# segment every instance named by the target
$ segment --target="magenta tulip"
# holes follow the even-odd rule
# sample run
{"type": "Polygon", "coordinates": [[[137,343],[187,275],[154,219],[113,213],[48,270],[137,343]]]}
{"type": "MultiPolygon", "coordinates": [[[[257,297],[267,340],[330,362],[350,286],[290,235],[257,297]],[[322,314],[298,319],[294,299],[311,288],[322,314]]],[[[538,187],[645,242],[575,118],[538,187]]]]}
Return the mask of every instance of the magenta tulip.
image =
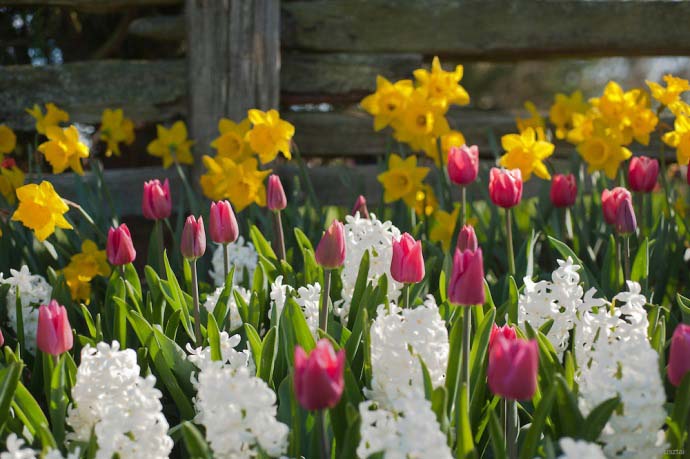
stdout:
{"type": "Polygon", "coordinates": [[[537,340],[508,339],[501,334],[497,334],[490,351],[487,372],[488,383],[491,391],[495,394],[509,400],[529,400],[534,396],[537,386],[537,377],[539,360],[537,340]]]}
{"type": "Polygon", "coordinates": [[[355,203],[351,212],[351,215],[355,216],[359,212],[360,217],[368,219],[369,218],[369,214],[365,197],[363,195],[359,195],[355,203]]]}
{"type": "Polygon", "coordinates": [[[656,185],[659,171],[659,162],[655,159],[644,156],[632,157],[629,165],[628,176],[630,187],[633,191],[647,193],[652,191],[656,185]]]}
{"type": "Polygon", "coordinates": [[[479,151],[476,145],[470,146],[464,145],[461,147],[451,147],[448,156],[448,174],[451,181],[456,184],[463,186],[471,183],[476,180],[478,174],[479,162],[479,151]]]}
{"type": "Polygon", "coordinates": [[[631,201],[631,193],[626,189],[621,187],[617,187],[612,190],[604,189],[601,198],[604,217],[607,224],[614,225],[616,224],[616,216],[621,201],[626,200],[631,201]]]}
{"type": "Polygon", "coordinates": [[[63,353],[70,350],[73,346],[73,335],[65,307],[60,305],[56,300],[51,300],[49,305],[40,305],[37,332],[37,346],[43,352],[51,355],[58,356],[63,353]]]}
{"type": "Polygon", "coordinates": [[[280,179],[278,175],[273,174],[268,177],[267,192],[267,208],[272,211],[277,211],[285,209],[287,205],[287,199],[280,179]]]}
{"type": "Polygon", "coordinates": [[[106,251],[109,262],[113,265],[118,266],[124,265],[133,262],[136,257],[136,251],[134,248],[130,232],[126,224],[122,223],[118,228],[110,228],[108,234],[106,246],[106,251]]]}
{"type": "Polygon", "coordinates": [[[616,214],[615,228],[617,233],[622,235],[636,232],[637,224],[635,213],[632,204],[630,200],[625,199],[620,201],[616,214]]]}
{"type": "Polygon", "coordinates": [[[484,304],[485,300],[483,256],[481,248],[477,248],[475,251],[467,250],[461,251],[456,249],[453,260],[452,272],[448,286],[448,297],[451,303],[468,306],[473,305],[484,304]]]}
{"type": "Polygon", "coordinates": [[[0,347],[3,346],[5,341],[1,329],[0,330],[0,347]]]}
{"type": "Polygon", "coordinates": [[[194,260],[204,255],[206,248],[206,238],[203,220],[201,216],[197,219],[193,216],[189,215],[186,219],[181,238],[181,252],[184,257],[189,260],[194,260]]]}
{"type": "Polygon", "coordinates": [[[562,208],[570,207],[574,205],[577,197],[577,186],[575,178],[573,174],[564,175],[562,174],[555,174],[552,180],[550,192],[550,198],[552,203],[555,207],[562,208]]]}
{"type": "Polygon", "coordinates": [[[680,385],[684,377],[690,370],[690,326],[682,323],[675,328],[672,338],[670,348],[669,360],[667,372],[669,381],[676,387],[680,385]]]}
{"type": "Polygon", "coordinates": [[[340,399],[344,388],[344,375],[345,353],[342,349],[336,354],[328,339],[322,339],[317,342],[315,349],[307,356],[306,352],[299,346],[295,346],[294,359],[294,385],[297,399],[302,407],[308,410],[320,410],[336,406],[340,399]]]}
{"type": "Polygon", "coordinates": [[[343,224],[339,220],[334,220],[322,237],[315,251],[315,257],[318,264],[326,269],[334,269],[343,265],[345,258],[345,237],[343,224]]]}
{"type": "Polygon", "coordinates": [[[509,340],[513,340],[517,339],[517,335],[515,329],[511,326],[507,324],[500,327],[493,323],[492,328],[490,335],[488,348],[490,352],[496,339],[497,339],[499,335],[504,338],[509,340]]]}
{"type": "Polygon", "coordinates": [[[409,233],[405,233],[398,239],[393,241],[392,247],[393,251],[390,272],[394,280],[401,283],[418,283],[424,278],[425,270],[421,241],[416,241],[409,233]]]}
{"type": "Polygon", "coordinates": [[[239,233],[238,224],[233,210],[231,204],[226,200],[216,202],[212,202],[209,217],[209,232],[212,241],[221,244],[225,244],[233,242],[238,238],[239,233]]]}
{"type": "Polygon", "coordinates": [[[478,247],[478,243],[476,235],[474,228],[470,225],[464,225],[460,232],[459,232],[456,245],[456,249],[462,251],[466,250],[475,251],[478,247]]]}
{"type": "Polygon", "coordinates": [[[158,220],[170,217],[172,207],[170,190],[169,185],[169,181],[167,178],[161,186],[160,180],[156,179],[144,182],[144,188],[142,200],[142,210],[145,218],[153,220],[158,220]]]}
{"type": "Polygon", "coordinates": [[[523,184],[521,172],[519,169],[508,170],[492,168],[490,172],[489,192],[492,202],[496,205],[507,209],[513,207],[519,203],[521,199],[523,190],[523,184]]]}

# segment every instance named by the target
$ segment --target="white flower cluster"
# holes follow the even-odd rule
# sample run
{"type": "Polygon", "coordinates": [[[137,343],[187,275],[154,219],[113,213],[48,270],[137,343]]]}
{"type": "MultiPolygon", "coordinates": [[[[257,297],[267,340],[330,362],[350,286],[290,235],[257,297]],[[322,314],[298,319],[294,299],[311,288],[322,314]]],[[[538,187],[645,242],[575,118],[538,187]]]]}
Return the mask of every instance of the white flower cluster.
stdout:
{"type": "Polygon", "coordinates": [[[142,379],[136,357],[136,353],[131,349],[119,350],[119,343],[115,340],[111,346],[104,342],[98,343],[95,349],[87,345],[81,352],[81,359],[72,393],[74,404],[69,410],[67,422],[75,432],[70,436],[76,440],[88,442],[93,430],[99,447],[95,459],[109,459],[116,455],[122,459],[157,458],[163,459],[168,457],[173,447],[173,441],[167,434],[169,426],[162,412],[161,393],[154,387],[156,380],[152,374],[142,379]]]}
{"type": "MultiPolygon", "coordinates": [[[[237,292],[242,299],[247,303],[249,303],[251,296],[251,292],[245,288],[234,285],[227,301],[228,311],[228,319],[230,323],[230,330],[234,331],[241,327],[243,324],[235,297],[233,292],[237,292]]],[[[213,313],[217,304],[218,300],[224,289],[224,285],[219,287],[212,293],[207,296],[203,305],[209,313],[213,313]]]]}
{"type": "Polygon", "coordinates": [[[564,437],[559,440],[559,444],[564,454],[560,455],[558,459],[606,459],[602,450],[598,444],[588,442],[581,440],[575,440],[568,437],[564,437]]]}
{"type": "Polygon", "coordinates": [[[0,459],[38,459],[41,457],[45,459],[78,459],[80,454],[79,449],[72,453],[68,453],[68,456],[63,456],[59,450],[55,449],[50,450],[42,456],[40,454],[40,452],[24,446],[25,442],[22,438],[17,437],[17,434],[11,433],[6,440],[7,451],[0,454],[0,459]]]}
{"type": "MultiPolygon", "coordinates": [[[[235,268],[233,279],[233,284],[239,284],[244,282],[244,273],[245,267],[248,273],[250,283],[258,263],[258,255],[252,243],[239,236],[235,242],[228,244],[228,265],[235,268]]],[[[213,254],[212,261],[212,269],[208,272],[216,286],[219,287],[225,284],[223,248],[223,244],[218,244],[213,254]]]]}
{"type": "Polygon", "coordinates": [[[52,291],[52,287],[41,275],[32,275],[25,264],[19,271],[10,268],[10,277],[3,279],[2,273],[0,273],[0,283],[8,284],[11,286],[7,294],[6,299],[7,313],[10,327],[17,333],[16,294],[18,289],[22,308],[22,316],[24,332],[24,340],[27,351],[33,354],[36,348],[36,336],[38,321],[38,307],[43,304],[48,304],[51,298],[52,291]]]}
{"type": "Polygon", "coordinates": [[[220,333],[220,348],[222,360],[214,362],[211,357],[211,352],[210,347],[201,348],[203,347],[192,348],[191,344],[187,343],[187,350],[189,353],[188,359],[202,371],[210,366],[228,366],[236,369],[245,367],[249,369],[251,374],[254,374],[255,367],[249,350],[238,351],[235,349],[239,344],[241,340],[240,335],[229,336],[227,332],[224,331],[220,333]]]}
{"type": "Polygon", "coordinates": [[[370,214],[370,218],[361,218],[358,213],[354,216],[346,216],[344,226],[346,239],[346,257],[341,275],[342,283],[342,290],[341,295],[343,300],[340,312],[341,317],[347,317],[352,299],[362,257],[367,250],[370,256],[369,281],[376,282],[384,273],[388,278],[388,295],[389,301],[396,301],[403,285],[393,280],[390,274],[390,267],[392,256],[392,240],[400,237],[400,230],[389,221],[382,222],[378,220],[374,214],[370,214]]]}
{"type": "Polygon", "coordinates": [[[393,411],[382,408],[374,401],[365,401],[359,404],[359,409],[361,420],[361,439],[357,449],[357,457],[366,458],[375,453],[384,452],[384,459],[450,459],[452,456],[444,435],[439,428],[437,420],[431,408],[430,402],[423,398],[410,398],[401,401],[398,409],[393,411]]]}
{"type": "Polygon", "coordinates": [[[273,311],[275,306],[277,316],[280,316],[287,300],[288,294],[292,295],[302,310],[308,326],[315,339],[318,338],[318,327],[321,287],[320,283],[309,284],[303,287],[300,287],[295,291],[293,287],[283,284],[283,275],[277,277],[272,285],[270,294],[271,302],[269,309],[269,317],[272,317],[273,311]]]}
{"type": "Polygon", "coordinates": [[[658,368],[658,355],[649,343],[647,336],[648,322],[645,308],[646,298],[640,294],[640,284],[628,281],[628,292],[621,292],[613,298],[619,303],[612,311],[604,307],[582,313],[576,334],[576,358],[579,368],[577,376],[581,397],[580,402],[581,408],[585,414],[605,400],[618,395],[622,403],[622,411],[614,413],[599,439],[605,443],[604,452],[609,457],[651,458],[660,457],[664,451],[663,436],[659,432],[665,421],[664,403],[666,398],[658,368]]]}
{"type": "Polygon", "coordinates": [[[221,351],[224,362],[211,362],[209,348],[195,350],[190,358],[200,369],[198,375],[191,380],[197,390],[195,405],[198,414],[194,420],[206,428],[206,438],[216,458],[229,459],[248,459],[256,456],[259,448],[271,457],[278,457],[286,451],[288,440],[288,427],[276,419],[276,395],[263,380],[253,375],[253,371],[247,366],[251,361],[247,352],[233,350],[240,342],[238,334],[228,338],[227,333],[221,335],[221,351]]]}

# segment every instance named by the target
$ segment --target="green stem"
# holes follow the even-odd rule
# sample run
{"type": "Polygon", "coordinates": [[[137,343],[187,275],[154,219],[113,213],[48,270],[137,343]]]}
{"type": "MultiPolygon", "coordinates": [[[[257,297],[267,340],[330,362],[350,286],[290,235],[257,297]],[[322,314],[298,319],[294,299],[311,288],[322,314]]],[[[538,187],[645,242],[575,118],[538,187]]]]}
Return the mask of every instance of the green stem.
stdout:
{"type": "Polygon", "coordinates": [[[622,236],[624,245],[624,251],[623,255],[624,263],[624,272],[625,280],[630,280],[631,273],[630,264],[630,237],[631,236],[627,235],[622,236]]]}
{"type": "MultiPolygon", "coordinates": [[[[123,305],[115,304],[115,321],[114,326],[115,330],[115,334],[123,350],[127,345],[127,324],[126,311],[123,305]]],[[[120,265],[118,268],[118,272],[125,287],[125,292],[127,289],[127,283],[125,265],[120,265]]]]}
{"type": "Polygon", "coordinates": [[[91,217],[84,209],[82,206],[72,201],[62,198],[65,203],[69,206],[77,210],[82,217],[83,217],[99,236],[101,238],[105,240],[107,238],[104,232],[99,228],[91,217]]]}
{"type": "Polygon", "coordinates": [[[198,214],[197,204],[194,192],[181,166],[178,161],[174,161],[175,166],[178,174],[183,184],[185,191],[191,210],[193,214],[198,214]]]}
{"type": "Polygon", "coordinates": [[[324,269],[324,280],[319,316],[319,326],[322,331],[327,332],[328,315],[329,305],[329,300],[331,277],[331,269],[324,269]]]}
{"type": "Polygon", "coordinates": [[[507,251],[509,274],[515,277],[516,271],[514,253],[513,241],[512,230],[512,224],[511,209],[507,208],[505,214],[506,233],[507,241],[507,251]]]}
{"type": "Polygon", "coordinates": [[[465,226],[467,223],[467,203],[466,190],[466,186],[462,185],[464,186],[459,187],[461,188],[462,204],[462,210],[461,214],[462,218],[462,226],[465,226]]]}
{"type": "Polygon", "coordinates": [[[509,459],[518,459],[517,436],[518,429],[515,423],[519,421],[516,416],[516,401],[504,399],[505,409],[505,415],[506,427],[505,431],[507,451],[509,459]]]}
{"type": "Polygon", "coordinates": [[[203,342],[201,332],[200,316],[199,299],[199,294],[197,276],[197,270],[196,259],[191,261],[192,281],[192,289],[194,309],[195,330],[195,334],[196,342],[197,346],[202,346],[203,342]]]}
{"type": "Polygon", "coordinates": [[[163,233],[163,224],[161,220],[156,220],[155,225],[155,229],[157,232],[158,246],[159,266],[160,274],[164,273],[164,254],[165,250],[164,246],[163,233]]]}
{"type": "Polygon", "coordinates": [[[410,304],[410,284],[406,283],[404,284],[403,285],[401,299],[402,305],[401,303],[402,308],[409,308],[410,304]]]}
{"type": "Polygon", "coordinates": [[[227,278],[229,272],[228,251],[228,243],[224,243],[223,246],[223,257],[224,279],[228,279],[227,278]]]}
{"type": "Polygon", "coordinates": [[[463,323],[462,346],[461,376],[460,383],[465,385],[465,394],[462,395],[465,397],[465,406],[469,407],[470,391],[470,381],[469,360],[471,336],[472,306],[461,306],[464,310],[463,323]]]}
{"type": "Polygon", "coordinates": [[[326,415],[326,410],[319,410],[317,414],[317,419],[319,435],[320,439],[321,451],[321,459],[331,459],[330,448],[330,443],[328,437],[328,431],[326,415]]]}
{"type": "Polygon", "coordinates": [[[292,150],[294,151],[298,166],[299,174],[301,177],[302,182],[306,185],[308,197],[312,200],[315,208],[320,212],[320,204],[316,196],[311,179],[310,179],[299,149],[296,143],[292,141],[292,150]]]}
{"type": "Polygon", "coordinates": [[[284,261],[286,260],[286,252],[284,239],[284,235],[280,211],[272,211],[272,217],[274,233],[273,247],[275,252],[278,254],[279,260],[284,261]]]}
{"type": "Polygon", "coordinates": [[[623,265],[622,242],[622,236],[618,238],[617,237],[616,246],[617,263],[618,262],[616,269],[616,288],[620,288],[622,284],[621,279],[621,269],[623,269],[623,265]]]}

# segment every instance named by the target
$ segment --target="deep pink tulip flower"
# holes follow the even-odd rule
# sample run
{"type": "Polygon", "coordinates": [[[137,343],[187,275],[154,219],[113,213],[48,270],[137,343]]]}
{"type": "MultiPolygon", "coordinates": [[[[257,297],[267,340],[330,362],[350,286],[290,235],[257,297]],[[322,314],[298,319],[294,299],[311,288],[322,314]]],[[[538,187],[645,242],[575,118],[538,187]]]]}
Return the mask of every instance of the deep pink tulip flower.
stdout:
{"type": "Polygon", "coordinates": [[[534,396],[537,386],[537,378],[539,358],[538,353],[538,346],[536,340],[509,339],[497,333],[490,351],[487,372],[488,385],[494,394],[510,400],[529,400],[534,396]]]}
{"type": "Polygon", "coordinates": [[[326,269],[335,269],[343,265],[346,253],[344,227],[340,221],[334,220],[322,237],[315,251],[315,257],[318,264],[326,269]]]}
{"type": "Polygon", "coordinates": [[[637,224],[635,213],[631,200],[624,199],[620,201],[616,213],[615,229],[617,233],[622,235],[634,233],[638,225],[637,224]]]}
{"type": "Polygon", "coordinates": [[[675,328],[671,342],[668,367],[667,372],[669,380],[676,387],[680,385],[684,377],[690,370],[690,326],[682,323],[675,328]]]}
{"type": "Polygon", "coordinates": [[[467,250],[474,251],[478,248],[478,243],[476,235],[474,228],[470,225],[464,225],[458,235],[457,243],[456,244],[456,248],[461,251],[467,250]]]}
{"type": "Polygon", "coordinates": [[[453,260],[453,264],[451,276],[448,286],[448,297],[451,303],[468,306],[473,305],[484,304],[485,300],[483,256],[481,248],[477,248],[475,251],[467,250],[461,251],[456,249],[453,260]]]}
{"type": "Polygon", "coordinates": [[[523,189],[523,183],[521,171],[518,169],[508,170],[496,168],[492,168],[490,172],[489,192],[492,202],[496,205],[507,209],[516,206],[521,200],[523,189]]]}
{"type": "Polygon", "coordinates": [[[552,180],[550,192],[550,199],[554,207],[565,208],[573,206],[575,203],[577,195],[577,186],[575,178],[573,174],[569,174],[565,175],[561,174],[555,174],[552,180]]]}
{"type": "Polygon", "coordinates": [[[490,335],[488,349],[489,347],[489,352],[491,351],[493,344],[499,335],[504,338],[509,340],[513,340],[517,339],[517,335],[515,330],[511,325],[506,324],[500,327],[493,323],[492,328],[490,335]]]}
{"type": "Polygon", "coordinates": [[[365,197],[363,195],[359,195],[355,203],[351,212],[351,215],[355,215],[359,212],[360,217],[366,219],[370,218],[365,197]]]}
{"type": "Polygon", "coordinates": [[[170,217],[172,207],[170,190],[169,185],[169,180],[167,179],[161,184],[160,180],[156,179],[144,182],[144,187],[142,201],[142,209],[144,217],[151,220],[158,220],[170,217]]]}
{"type": "Polygon", "coordinates": [[[56,300],[51,300],[48,305],[41,305],[39,309],[39,313],[37,333],[37,345],[40,350],[45,353],[56,356],[68,351],[73,347],[73,335],[65,307],[60,305],[56,300]]]}
{"type": "Polygon", "coordinates": [[[233,242],[238,239],[239,233],[238,225],[235,214],[231,205],[226,199],[221,201],[211,203],[209,218],[209,232],[212,241],[221,244],[225,244],[233,242]]]}
{"type": "Polygon", "coordinates": [[[122,223],[118,228],[110,228],[108,234],[106,246],[106,251],[109,262],[113,265],[118,266],[124,265],[133,262],[136,257],[136,251],[134,248],[130,232],[126,224],[122,223]]]}
{"type": "Polygon", "coordinates": [[[423,255],[421,241],[416,241],[409,233],[405,233],[398,239],[393,241],[392,248],[393,252],[391,262],[391,267],[390,272],[394,280],[401,283],[416,283],[421,282],[425,274],[425,268],[423,255]]]}
{"type": "Polygon", "coordinates": [[[605,189],[602,193],[601,199],[604,218],[607,224],[614,225],[616,224],[616,216],[621,201],[626,200],[631,201],[631,195],[629,191],[622,187],[616,187],[611,190],[605,189]]]}
{"type": "Polygon", "coordinates": [[[0,331],[0,347],[4,345],[5,339],[4,341],[4,337],[1,330],[0,331]]]}
{"type": "Polygon", "coordinates": [[[206,238],[203,220],[201,216],[197,219],[193,216],[189,215],[186,219],[181,238],[181,251],[183,256],[189,260],[195,260],[204,255],[206,248],[206,238]]]}
{"type": "Polygon", "coordinates": [[[280,179],[278,175],[273,174],[268,177],[267,192],[267,206],[270,211],[279,211],[285,209],[287,205],[287,199],[280,179]]]}
{"type": "Polygon", "coordinates": [[[299,346],[295,346],[294,361],[294,385],[297,399],[302,407],[308,410],[320,410],[334,407],[339,403],[344,387],[344,373],[345,353],[342,349],[336,354],[329,340],[322,339],[317,342],[315,349],[307,356],[306,352],[299,346]]]}
{"type": "Polygon", "coordinates": [[[464,145],[461,147],[451,147],[448,156],[448,174],[451,181],[456,184],[462,186],[467,185],[475,181],[478,175],[479,161],[479,151],[476,145],[470,146],[464,145]]]}
{"type": "Polygon", "coordinates": [[[640,156],[631,158],[629,166],[628,175],[629,183],[631,190],[638,192],[649,193],[655,188],[657,181],[659,170],[659,162],[655,159],[644,156],[640,156]]]}

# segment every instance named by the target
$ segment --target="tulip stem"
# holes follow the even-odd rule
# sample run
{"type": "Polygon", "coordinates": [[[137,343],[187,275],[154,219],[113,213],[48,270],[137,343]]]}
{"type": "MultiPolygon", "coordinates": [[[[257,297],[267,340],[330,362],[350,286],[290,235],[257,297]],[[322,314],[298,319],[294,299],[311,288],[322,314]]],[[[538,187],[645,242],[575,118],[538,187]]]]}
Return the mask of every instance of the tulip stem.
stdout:
{"type": "Polygon", "coordinates": [[[330,445],[328,439],[328,432],[326,416],[326,409],[322,410],[318,410],[317,419],[319,434],[321,442],[321,459],[330,459],[331,456],[330,451],[330,445]]]}
{"type": "Polygon", "coordinates": [[[195,332],[196,344],[198,346],[202,346],[203,342],[201,332],[199,300],[196,259],[191,261],[192,283],[192,289],[194,309],[195,332]]]}
{"type": "Polygon", "coordinates": [[[224,273],[224,279],[227,280],[228,272],[229,274],[228,252],[228,243],[223,243],[223,259],[224,265],[223,263],[224,273]]]}
{"type": "Polygon", "coordinates": [[[460,185],[461,190],[462,202],[461,220],[462,226],[461,228],[465,226],[467,222],[467,205],[466,190],[466,186],[462,185],[461,187],[460,185]]]}
{"type": "Polygon", "coordinates": [[[630,266],[630,235],[622,235],[623,243],[623,249],[624,251],[622,255],[624,262],[624,280],[630,280],[631,273],[630,266]]]}
{"type": "Polygon", "coordinates": [[[512,230],[512,220],[511,209],[507,208],[505,213],[506,219],[507,254],[508,260],[508,269],[510,275],[515,276],[516,272],[514,253],[513,241],[512,230]]]}
{"type": "Polygon", "coordinates": [[[516,424],[517,418],[515,415],[516,409],[516,402],[512,400],[503,399],[505,418],[505,436],[508,455],[509,459],[518,459],[517,436],[516,424]]]}
{"type": "Polygon", "coordinates": [[[410,304],[410,284],[406,283],[403,284],[401,299],[402,307],[403,308],[409,308],[410,304]]]}
{"type": "Polygon", "coordinates": [[[285,248],[284,235],[280,211],[273,211],[273,218],[274,240],[274,251],[277,252],[279,259],[283,261],[286,260],[286,252],[285,248]]]}
{"type": "Polygon", "coordinates": [[[324,269],[324,280],[319,316],[319,328],[325,332],[327,332],[329,297],[330,292],[331,274],[331,269],[324,269]]]}
{"type": "Polygon", "coordinates": [[[164,265],[164,250],[165,252],[163,237],[164,237],[163,228],[163,224],[161,220],[156,220],[155,225],[155,229],[157,233],[158,246],[159,266],[158,266],[161,276],[165,270],[164,265]]]}
{"type": "MultiPolygon", "coordinates": [[[[471,333],[472,311],[472,306],[461,306],[464,310],[462,342],[462,355],[460,380],[459,384],[465,384],[465,394],[461,395],[465,398],[465,406],[469,407],[470,393],[470,383],[469,360],[471,333]]],[[[456,407],[457,410],[460,407],[456,407]]]]}

